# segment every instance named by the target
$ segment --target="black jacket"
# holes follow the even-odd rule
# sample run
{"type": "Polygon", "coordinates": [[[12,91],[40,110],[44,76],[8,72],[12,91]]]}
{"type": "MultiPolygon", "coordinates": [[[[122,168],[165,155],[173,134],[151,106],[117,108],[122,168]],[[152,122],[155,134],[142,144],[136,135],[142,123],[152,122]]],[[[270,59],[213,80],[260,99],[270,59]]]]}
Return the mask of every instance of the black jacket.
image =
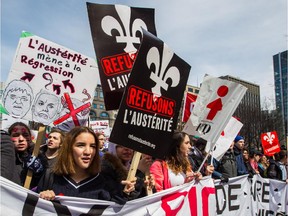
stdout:
{"type": "Polygon", "coordinates": [[[220,160],[221,161],[217,161],[215,158],[213,161],[213,163],[215,170],[212,174],[213,178],[222,178],[220,177],[229,178],[236,177],[237,175],[237,169],[236,160],[233,151],[232,152],[229,148],[227,151],[220,160]]]}
{"type": "Polygon", "coordinates": [[[112,193],[118,194],[122,194],[120,195],[128,200],[130,200],[135,199],[140,197],[145,196],[145,192],[143,191],[144,185],[144,180],[145,176],[141,171],[137,170],[136,175],[137,180],[136,183],[135,187],[135,191],[131,192],[129,196],[128,196],[124,193],[123,192],[124,187],[120,182],[127,179],[128,171],[126,168],[116,156],[108,152],[106,152],[102,158],[101,169],[101,174],[105,177],[106,181],[107,185],[108,184],[111,191],[115,191],[112,193]]]}
{"type": "Polygon", "coordinates": [[[54,174],[51,169],[47,169],[39,182],[38,186],[36,191],[39,193],[43,191],[50,190],[54,191],[55,195],[68,196],[85,198],[94,199],[107,200],[107,201],[111,200],[110,194],[105,184],[105,179],[99,174],[90,177],[85,179],[78,183],[74,182],[75,181],[67,176],[62,176],[54,174]]]}
{"type": "MultiPolygon", "coordinates": [[[[193,172],[199,171],[198,170],[202,163],[204,159],[204,157],[200,150],[197,147],[193,146],[190,153],[189,152],[188,158],[190,163],[192,167],[193,172]]],[[[200,171],[202,175],[205,175],[205,168],[203,165],[200,171]]]]}
{"type": "MultiPolygon", "coordinates": [[[[21,185],[24,186],[24,185],[29,168],[27,167],[27,163],[32,155],[33,151],[34,144],[33,143],[31,144],[30,142],[29,146],[30,146],[26,151],[22,152],[15,152],[15,159],[16,167],[15,171],[18,176],[20,177],[21,185]]],[[[30,189],[32,189],[37,186],[40,179],[45,172],[48,166],[48,163],[45,157],[42,153],[39,153],[37,157],[38,158],[40,159],[41,163],[43,166],[43,171],[38,173],[33,173],[32,179],[30,185],[30,189]]]]}
{"type": "Polygon", "coordinates": [[[274,160],[272,159],[270,159],[270,164],[268,168],[267,169],[267,178],[282,180],[282,172],[280,166],[280,164],[274,160]]]}
{"type": "Polygon", "coordinates": [[[14,144],[11,140],[10,135],[6,132],[2,130],[1,131],[1,143],[0,147],[1,155],[1,176],[20,185],[20,176],[15,172],[16,168],[15,159],[15,151],[14,144]]]}

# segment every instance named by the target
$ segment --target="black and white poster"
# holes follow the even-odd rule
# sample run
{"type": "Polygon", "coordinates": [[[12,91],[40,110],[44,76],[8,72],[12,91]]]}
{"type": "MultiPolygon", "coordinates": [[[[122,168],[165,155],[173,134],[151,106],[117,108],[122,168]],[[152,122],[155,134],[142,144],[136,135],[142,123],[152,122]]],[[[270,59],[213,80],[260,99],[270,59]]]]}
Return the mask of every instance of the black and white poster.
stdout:
{"type": "Polygon", "coordinates": [[[165,43],[155,36],[144,30],[143,39],[126,88],[114,126],[111,133],[109,141],[122,145],[143,153],[151,155],[157,158],[162,158],[169,150],[173,132],[177,125],[177,121],[182,101],[191,66],[175,54],[165,43]]]}
{"type": "Polygon", "coordinates": [[[104,99],[106,110],[113,110],[118,109],[123,95],[124,90],[127,84],[130,73],[137,55],[141,40],[143,36],[142,29],[146,30],[156,35],[154,16],[154,9],[129,7],[124,5],[105,5],[101,4],[87,3],[88,13],[92,36],[97,59],[102,87],[104,95],[104,99]]]}

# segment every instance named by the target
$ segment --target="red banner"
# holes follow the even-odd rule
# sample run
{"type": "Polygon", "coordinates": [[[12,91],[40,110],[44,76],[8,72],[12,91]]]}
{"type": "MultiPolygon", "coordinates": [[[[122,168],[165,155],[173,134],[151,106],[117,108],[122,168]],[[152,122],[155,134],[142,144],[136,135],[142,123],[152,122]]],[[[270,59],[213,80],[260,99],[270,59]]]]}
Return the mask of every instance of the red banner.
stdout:
{"type": "Polygon", "coordinates": [[[183,116],[182,121],[186,123],[189,118],[194,106],[195,102],[197,98],[197,95],[192,94],[187,92],[185,98],[184,108],[183,112],[183,116]]]}
{"type": "Polygon", "coordinates": [[[263,133],[261,135],[262,146],[264,151],[264,154],[268,156],[272,156],[276,153],[280,151],[280,145],[277,134],[276,130],[271,132],[263,133]]]}

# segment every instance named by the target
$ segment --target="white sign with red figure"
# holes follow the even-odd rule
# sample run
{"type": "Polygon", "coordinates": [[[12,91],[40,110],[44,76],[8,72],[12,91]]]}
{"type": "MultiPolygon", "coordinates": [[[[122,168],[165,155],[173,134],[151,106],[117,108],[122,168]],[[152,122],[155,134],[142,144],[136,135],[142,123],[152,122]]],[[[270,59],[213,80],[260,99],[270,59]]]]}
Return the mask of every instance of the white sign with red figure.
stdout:
{"type": "Polygon", "coordinates": [[[246,87],[240,84],[234,82],[206,75],[208,76],[205,76],[198,95],[196,102],[189,119],[185,125],[183,131],[191,135],[198,136],[208,141],[212,145],[210,149],[215,144],[221,133],[230,119],[245,93],[247,89],[246,87]]]}
{"type": "Polygon", "coordinates": [[[2,99],[4,107],[8,112],[10,116],[16,119],[24,119],[33,121],[52,126],[57,125],[62,129],[67,131],[76,125],[84,125],[88,117],[96,85],[99,83],[99,74],[98,67],[95,60],[62,46],[27,32],[22,32],[4,91],[2,99]]]}
{"type": "Polygon", "coordinates": [[[264,152],[265,155],[269,156],[273,156],[275,153],[280,152],[280,144],[278,138],[277,132],[275,131],[271,131],[273,132],[262,133],[261,136],[262,145],[264,152]]]}
{"type": "MultiPolygon", "coordinates": [[[[215,146],[212,153],[212,157],[219,161],[223,156],[225,153],[229,148],[237,135],[241,129],[243,125],[242,123],[235,118],[233,117],[231,117],[228,123],[222,132],[219,138],[216,142],[215,146]]],[[[205,151],[208,152],[210,151],[209,147],[207,144],[205,151]]]]}

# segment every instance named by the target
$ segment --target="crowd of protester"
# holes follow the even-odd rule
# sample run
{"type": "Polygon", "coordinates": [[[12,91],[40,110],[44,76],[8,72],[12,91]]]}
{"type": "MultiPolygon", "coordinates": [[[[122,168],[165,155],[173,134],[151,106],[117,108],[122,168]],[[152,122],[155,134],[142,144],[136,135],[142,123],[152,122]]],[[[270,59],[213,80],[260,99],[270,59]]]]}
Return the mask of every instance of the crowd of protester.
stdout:
{"type": "Polygon", "coordinates": [[[179,185],[193,181],[200,181],[205,176],[210,176],[214,179],[220,179],[223,184],[229,182],[229,178],[244,175],[252,176],[258,174],[265,178],[277,179],[288,183],[287,170],[287,151],[284,147],[272,157],[267,156],[257,149],[245,148],[245,142],[243,137],[238,135],[220,160],[207,156],[205,150],[206,141],[201,138],[189,135],[183,132],[175,131],[173,135],[170,153],[162,159],[156,159],[142,153],[135,177],[128,180],[128,174],[134,152],[132,149],[111,143],[110,142],[107,149],[104,144],[106,140],[104,134],[96,133],[87,126],[79,126],[66,133],[54,128],[50,131],[37,156],[32,155],[35,145],[32,141],[31,131],[27,125],[21,122],[16,122],[10,126],[7,132],[1,129],[1,176],[23,186],[29,169],[33,174],[29,189],[39,193],[40,197],[47,200],[54,200],[56,196],[62,195],[113,201],[122,204],[129,200],[147,196],[147,188],[154,193],[179,185]],[[203,162],[205,158],[209,159],[203,162]]]}
{"type": "Polygon", "coordinates": [[[288,183],[288,172],[287,168],[288,164],[287,153],[287,149],[282,145],[280,152],[276,153],[272,156],[269,157],[263,154],[263,152],[253,148],[251,149],[245,148],[245,144],[243,136],[238,135],[234,140],[230,147],[224,155],[219,161],[213,158],[213,163],[215,169],[211,176],[217,179],[221,179],[221,181],[227,182],[229,178],[248,174],[249,178],[258,173],[261,177],[266,178],[276,179],[288,183]]]}

